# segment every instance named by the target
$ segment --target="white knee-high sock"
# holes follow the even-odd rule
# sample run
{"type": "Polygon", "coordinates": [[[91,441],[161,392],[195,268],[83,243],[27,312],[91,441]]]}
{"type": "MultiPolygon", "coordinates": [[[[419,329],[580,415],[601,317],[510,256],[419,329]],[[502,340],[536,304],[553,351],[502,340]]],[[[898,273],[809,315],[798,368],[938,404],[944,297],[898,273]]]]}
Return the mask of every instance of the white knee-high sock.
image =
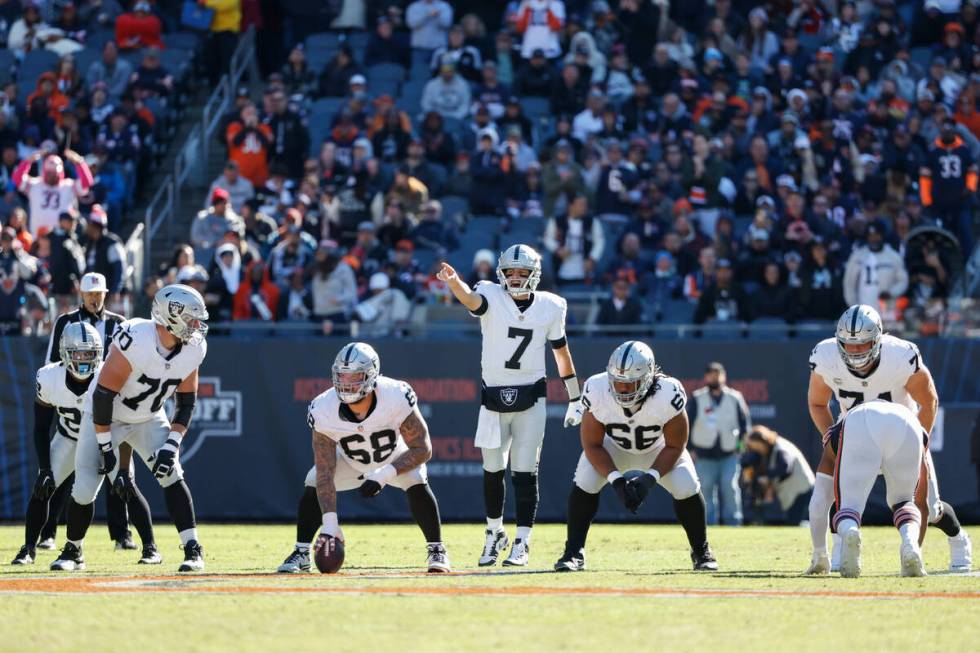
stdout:
{"type": "Polygon", "coordinates": [[[827,533],[829,529],[829,513],[834,497],[834,484],[832,476],[817,472],[815,482],[809,505],[809,523],[814,553],[826,553],[827,547],[827,533]]]}
{"type": "Polygon", "coordinates": [[[838,534],[842,537],[851,531],[859,529],[858,523],[852,519],[846,518],[840,520],[837,526],[837,530],[838,534]]]}

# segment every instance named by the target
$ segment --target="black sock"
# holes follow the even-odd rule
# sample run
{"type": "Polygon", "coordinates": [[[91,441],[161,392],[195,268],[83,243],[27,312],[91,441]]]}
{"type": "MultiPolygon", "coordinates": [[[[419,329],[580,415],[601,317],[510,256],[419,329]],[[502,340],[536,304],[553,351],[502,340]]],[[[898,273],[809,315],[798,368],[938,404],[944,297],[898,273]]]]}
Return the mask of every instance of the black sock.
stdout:
{"type": "Polygon", "coordinates": [[[494,472],[483,471],[483,484],[485,508],[487,518],[494,519],[502,518],[505,498],[505,486],[504,471],[494,472]]]}
{"type": "Polygon", "coordinates": [[[128,527],[129,522],[126,503],[111,491],[111,485],[104,484],[106,500],[106,523],[110,536],[113,541],[121,541],[131,537],[131,533],[128,527]]]}
{"type": "Polygon", "coordinates": [[[55,539],[58,524],[65,511],[73,484],[74,476],[74,472],[58,487],[48,502],[48,516],[39,536],[39,540],[55,539]]]}
{"type": "Polygon", "coordinates": [[[831,505],[829,513],[829,522],[831,534],[832,533],[836,534],[837,530],[836,529],[834,517],[837,511],[837,505],[835,500],[831,505]]]}
{"type": "Polygon", "coordinates": [[[941,501],[943,513],[939,520],[930,525],[937,527],[949,537],[955,537],[961,532],[961,526],[957,516],[952,506],[945,501],[941,501]]]}
{"type": "Polygon", "coordinates": [[[38,542],[38,537],[48,518],[49,502],[45,500],[38,499],[32,494],[29,501],[25,518],[25,545],[33,549],[38,542]]]}
{"type": "Polygon", "coordinates": [[[322,523],[322,514],[315,487],[304,487],[304,491],[298,504],[296,528],[296,542],[311,543],[322,523]]]}
{"type": "Polygon", "coordinates": [[[524,472],[512,472],[512,481],[514,490],[516,513],[516,526],[521,527],[533,527],[539,499],[537,474],[524,472]]]}
{"type": "Polygon", "coordinates": [[[141,542],[144,547],[151,544],[155,544],[150,508],[146,499],[134,482],[134,497],[127,502],[130,521],[139,535],[141,542]]]}
{"type": "Polygon", "coordinates": [[[70,498],[66,511],[67,531],[67,539],[72,541],[81,542],[84,538],[88,529],[91,524],[94,512],[94,503],[82,505],[77,503],[73,498],[70,498]]]}
{"type": "Polygon", "coordinates": [[[427,542],[442,542],[441,521],[437,501],[428,484],[418,484],[409,488],[406,493],[411,513],[422,531],[427,542]]]}
{"type": "Polygon", "coordinates": [[[196,522],[192,497],[186,483],[182,480],[163,489],[165,500],[170,517],[178,533],[196,527],[196,522]]]}
{"type": "Polygon", "coordinates": [[[589,529],[598,509],[600,495],[588,493],[574,484],[568,500],[566,552],[578,552],[584,548],[589,529]]]}
{"type": "Polygon", "coordinates": [[[693,496],[680,500],[673,501],[676,516],[687,534],[690,546],[695,550],[704,545],[706,541],[706,505],[703,495],[699,492],[693,496]]]}

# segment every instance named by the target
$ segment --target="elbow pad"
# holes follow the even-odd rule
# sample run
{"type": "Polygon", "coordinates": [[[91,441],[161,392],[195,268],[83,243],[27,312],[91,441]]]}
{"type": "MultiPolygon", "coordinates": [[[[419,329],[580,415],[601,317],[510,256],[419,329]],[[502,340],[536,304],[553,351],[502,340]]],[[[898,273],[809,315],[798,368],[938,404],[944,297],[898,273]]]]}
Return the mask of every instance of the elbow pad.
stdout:
{"type": "Polygon", "coordinates": [[[171,423],[172,425],[177,424],[183,425],[185,428],[189,427],[196,401],[196,392],[177,392],[175,399],[175,413],[171,423]]]}
{"type": "Polygon", "coordinates": [[[93,423],[100,426],[110,426],[112,420],[113,402],[118,393],[108,389],[99,384],[93,392],[92,405],[93,423]]]}

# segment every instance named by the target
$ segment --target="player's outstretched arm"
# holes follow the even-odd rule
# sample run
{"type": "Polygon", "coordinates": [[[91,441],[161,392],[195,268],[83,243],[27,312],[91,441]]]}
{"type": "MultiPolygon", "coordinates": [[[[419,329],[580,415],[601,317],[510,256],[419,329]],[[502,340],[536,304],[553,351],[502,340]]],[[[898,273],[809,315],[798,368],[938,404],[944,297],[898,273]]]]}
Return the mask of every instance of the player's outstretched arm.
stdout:
{"type": "Polygon", "coordinates": [[[453,267],[444,261],[441,268],[437,273],[437,278],[447,284],[450,290],[459,302],[470,311],[475,311],[479,309],[484,300],[482,296],[471,289],[466,282],[461,279],[453,267]]]}
{"type": "Polygon", "coordinates": [[[927,433],[931,433],[938,412],[938,394],[930,371],[923,365],[918,370],[910,376],[906,384],[906,389],[910,396],[919,405],[918,420],[927,433]]]}
{"type": "Polygon", "coordinates": [[[403,439],[409,450],[404,452],[392,462],[392,466],[396,472],[396,475],[415,469],[429,460],[432,454],[432,447],[427,424],[416,406],[410,415],[404,420],[399,429],[403,439]]]}
{"type": "Polygon", "coordinates": [[[312,442],[316,473],[316,489],[320,508],[323,514],[323,527],[320,535],[326,534],[343,540],[343,535],[339,526],[336,509],[336,489],[334,480],[336,467],[336,443],[324,434],[319,433],[314,430],[312,434],[312,442]]]}
{"type": "Polygon", "coordinates": [[[812,422],[822,437],[834,423],[834,419],[829,407],[833,392],[820,375],[811,372],[808,390],[808,407],[812,422]]]}

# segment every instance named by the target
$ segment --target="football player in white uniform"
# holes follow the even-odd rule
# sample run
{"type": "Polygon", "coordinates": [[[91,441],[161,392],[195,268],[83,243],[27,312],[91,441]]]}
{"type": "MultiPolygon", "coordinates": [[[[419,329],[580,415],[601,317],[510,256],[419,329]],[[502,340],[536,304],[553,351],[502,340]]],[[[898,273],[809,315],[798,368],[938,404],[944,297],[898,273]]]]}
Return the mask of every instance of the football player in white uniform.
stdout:
{"type": "MultiPolygon", "coordinates": [[[[56,489],[66,485],[70,491],[70,477],[74,471],[76,447],[85,403],[92,378],[101,364],[103,351],[102,339],[95,327],[86,322],[73,322],[61,328],[58,361],[39,368],[36,375],[35,421],[34,438],[39,467],[39,471],[27,509],[25,520],[25,543],[13,561],[12,565],[26,565],[34,563],[39,536],[47,520],[51,498],[56,489]],[[52,424],[56,433],[51,438],[52,424]]],[[[143,553],[139,561],[142,564],[158,564],[161,559],[154,542],[149,510],[145,500],[133,484],[134,497],[130,502],[134,519],[143,540],[143,553]]]]}
{"type": "MultiPolygon", "coordinates": [[[[307,476],[306,485],[314,487],[321,512],[322,527],[315,546],[327,546],[330,538],[345,540],[338,521],[335,493],[357,489],[363,498],[376,497],[387,484],[404,490],[413,516],[426,539],[428,572],[433,573],[450,572],[450,563],[441,535],[441,523],[437,502],[427,481],[426,463],[433,453],[427,425],[418,408],[416,395],[407,383],[380,375],[380,360],[374,349],[365,343],[356,342],[345,345],[338,354],[332,366],[333,387],[314,398],[309,407],[308,421],[311,428],[315,465],[307,476]]],[[[309,570],[309,542],[315,527],[299,534],[296,549],[280,567],[279,572],[298,572],[309,570]]]]}
{"type": "Polygon", "coordinates": [[[203,570],[203,551],[198,539],[192,498],[179,463],[179,447],[193,414],[198,384],[198,369],[206,355],[207,312],[202,295],[188,286],[173,284],[160,289],[155,296],[151,310],[152,320],[133,319],[123,323],[115,335],[110,353],[100,370],[90,394],[91,414],[83,416],[75,462],[76,476],[67,513],[67,541],[59,557],[50,567],[57,571],[72,571],[84,568],[82,541],[92,520],[93,503],[105,475],[111,475],[120,494],[127,494],[132,481],[128,465],[123,465],[124,473],[117,473],[117,450],[124,441],[142,458],[162,486],[169,514],[179,534],[185,556],[178,572],[203,570]],[[164,402],[176,392],[174,418],[169,421],[164,410],[164,402]]]}
{"type": "Polygon", "coordinates": [[[482,451],[484,500],[487,520],[484,548],[478,565],[492,566],[509,543],[502,523],[505,494],[505,471],[509,460],[515,495],[517,532],[513,547],[503,565],[524,567],[528,563],[530,538],[538,503],[538,468],[546,424],[546,387],[545,346],[549,343],[570,399],[564,421],[565,428],[581,423],[580,389],[565,333],[566,301],[555,294],[536,291],[541,275],[541,257],[532,247],[519,244],[510,247],[500,255],[497,268],[498,284],[483,280],[471,290],[450,265],[443,263],[437,277],[446,283],[456,298],[480,321],[482,336],[482,399],[475,443],[482,451]]]}
{"type": "Polygon", "coordinates": [[[860,523],[867,499],[879,473],[884,474],[888,504],[893,512],[893,522],[901,535],[900,558],[901,576],[926,576],[919,541],[922,514],[913,499],[919,479],[924,447],[928,442],[928,436],[914,413],[902,404],[876,398],[851,408],[828,432],[828,443],[837,454],[834,478],[838,509],[834,517],[834,525],[841,538],[840,572],[842,577],[859,577],[861,569],[861,544],[860,523]]]}
{"type": "Polygon", "coordinates": [[[692,459],[686,448],[689,432],[688,418],[685,410],[686,392],[678,380],[663,374],[656,365],[654,354],[649,346],[639,341],[627,341],[615,349],[610,358],[605,372],[591,376],[584,384],[582,404],[585,411],[581,426],[582,454],[578,462],[568,503],[567,538],[563,555],[555,564],[555,572],[577,571],[585,569],[584,547],[587,535],[598,508],[600,491],[607,483],[611,484],[620,500],[629,511],[635,514],[652,488],[659,484],[672,495],[676,514],[688,537],[694,569],[714,571],[719,568],[706,539],[706,507],[692,459]],[[641,470],[642,474],[627,481],[622,472],[641,470]]]}
{"type": "MultiPolygon", "coordinates": [[[[811,355],[808,400],[810,416],[819,433],[825,434],[834,422],[830,407],[831,398],[836,397],[842,415],[868,400],[881,399],[901,404],[913,411],[927,434],[932,431],[938,408],[938,396],[930,371],[923,363],[916,344],[884,333],[879,315],[871,306],[855,305],[848,308],[838,321],[835,337],[826,339],[817,344],[811,355]]],[[[833,480],[835,453],[829,445],[825,444],[809,506],[810,527],[813,544],[813,557],[806,574],[824,574],[839,569],[840,537],[834,534],[833,563],[827,553],[826,544],[830,508],[834,500],[833,480]]],[[[972,547],[966,531],[962,530],[952,506],[941,500],[930,452],[926,449],[923,459],[923,482],[917,502],[925,517],[949,537],[951,571],[968,571],[972,564],[972,547]]],[[[920,541],[926,531],[923,524],[920,541]]]]}

